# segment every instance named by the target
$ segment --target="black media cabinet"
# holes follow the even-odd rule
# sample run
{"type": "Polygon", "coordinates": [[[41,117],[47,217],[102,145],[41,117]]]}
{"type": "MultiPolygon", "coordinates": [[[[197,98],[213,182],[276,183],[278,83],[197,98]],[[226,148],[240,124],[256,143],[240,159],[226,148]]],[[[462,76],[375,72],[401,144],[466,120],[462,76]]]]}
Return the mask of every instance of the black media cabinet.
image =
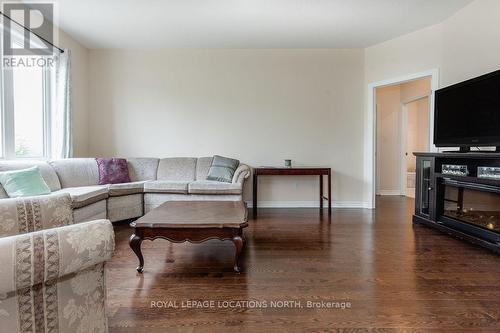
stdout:
{"type": "Polygon", "coordinates": [[[413,217],[413,222],[433,227],[446,233],[484,247],[500,254],[500,179],[477,178],[477,168],[481,166],[490,167],[500,167],[500,153],[491,153],[471,152],[469,153],[414,153],[417,160],[416,181],[415,213],[413,217]],[[465,176],[442,174],[442,168],[443,164],[467,166],[469,174],[465,176]]]}

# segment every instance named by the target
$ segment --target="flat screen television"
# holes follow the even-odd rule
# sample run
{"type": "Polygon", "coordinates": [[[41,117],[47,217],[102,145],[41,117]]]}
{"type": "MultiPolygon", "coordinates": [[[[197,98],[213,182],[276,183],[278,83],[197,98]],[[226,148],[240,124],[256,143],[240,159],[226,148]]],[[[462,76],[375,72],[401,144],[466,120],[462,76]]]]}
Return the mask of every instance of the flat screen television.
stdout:
{"type": "Polygon", "coordinates": [[[488,146],[500,147],[500,70],[435,91],[434,130],[434,144],[438,147],[461,147],[461,150],[466,151],[471,147],[488,146]]]}

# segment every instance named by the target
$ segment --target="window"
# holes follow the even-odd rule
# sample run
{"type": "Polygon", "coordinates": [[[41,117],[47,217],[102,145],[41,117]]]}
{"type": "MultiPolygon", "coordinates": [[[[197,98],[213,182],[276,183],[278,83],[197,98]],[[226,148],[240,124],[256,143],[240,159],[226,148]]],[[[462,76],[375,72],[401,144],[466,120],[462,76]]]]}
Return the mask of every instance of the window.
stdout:
{"type": "Polygon", "coordinates": [[[31,66],[27,65],[8,66],[4,67],[4,62],[2,58],[2,111],[1,117],[2,123],[0,137],[1,157],[8,159],[21,158],[45,158],[50,156],[50,103],[52,94],[51,83],[51,68],[36,65],[38,56],[23,56],[31,66]]]}
{"type": "Polygon", "coordinates": [[[14,147],[16,157],[42,157],[46,155],[44,151],[45,125],[43,84],[44,78],[43,68],[38,67],[36,68],[14,68],[13,73],[14,117],[14,147]]]}

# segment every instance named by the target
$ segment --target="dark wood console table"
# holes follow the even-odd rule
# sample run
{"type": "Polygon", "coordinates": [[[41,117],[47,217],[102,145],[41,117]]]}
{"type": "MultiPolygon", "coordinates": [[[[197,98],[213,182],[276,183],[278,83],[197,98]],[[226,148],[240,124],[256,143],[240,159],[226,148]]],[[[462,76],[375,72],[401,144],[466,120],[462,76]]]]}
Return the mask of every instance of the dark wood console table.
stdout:
{"type": "Polygon", "coordinates": [[[258,176],[319,176],[319,196],[320,212],[323,208],[323,200],[328,200],[328,211],[331,215],[331,168],[315,167],[260,167],[254,168],[253,185],[253,217],[257,218],[258,186],[258,176]],[[323,191],[323,176],[328,176],[328,196],[324,198],[323,191]]]}

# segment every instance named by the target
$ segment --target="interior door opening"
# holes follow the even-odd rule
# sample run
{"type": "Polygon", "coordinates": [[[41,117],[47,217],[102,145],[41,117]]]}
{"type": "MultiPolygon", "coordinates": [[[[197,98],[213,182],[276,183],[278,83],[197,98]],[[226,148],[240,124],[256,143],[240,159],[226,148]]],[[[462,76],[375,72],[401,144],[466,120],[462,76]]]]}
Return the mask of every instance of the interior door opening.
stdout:
{"type": "Polygon", "coordinates": [[[409,102],[402,105],[401,140],[401,194],[415,199],[416,159],[412,152],[421,152],[428,151],[429,147],[429,97],[425,96],[409,102]]]}
{"type": "Polygon", "coordinates": [[[416,162],[413,152],[418,151],[429,151],[430,147],[429,141],[430,135],[430,114],[431,76],[418,79],[375,88],[376,122],[376,195],[401,195],[415,198],[415,176],[416,162]]]}

